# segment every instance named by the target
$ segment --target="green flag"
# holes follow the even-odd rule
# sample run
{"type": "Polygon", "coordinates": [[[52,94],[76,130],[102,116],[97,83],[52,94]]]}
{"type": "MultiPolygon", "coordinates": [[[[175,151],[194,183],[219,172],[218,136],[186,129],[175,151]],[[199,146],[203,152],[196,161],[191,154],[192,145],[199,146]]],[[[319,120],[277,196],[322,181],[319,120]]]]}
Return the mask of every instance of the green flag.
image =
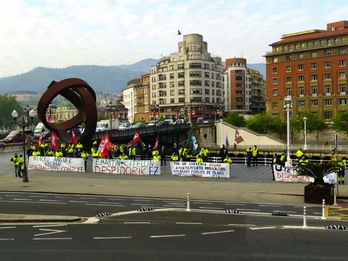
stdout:
{"type": "Polygon", "coordinates": [[[191,151],[193,155],[197,154],[198,144],[196,137],[193,134],[191,129],[188,134],[188,140],[187,140],[189,148],[191,151]]]}

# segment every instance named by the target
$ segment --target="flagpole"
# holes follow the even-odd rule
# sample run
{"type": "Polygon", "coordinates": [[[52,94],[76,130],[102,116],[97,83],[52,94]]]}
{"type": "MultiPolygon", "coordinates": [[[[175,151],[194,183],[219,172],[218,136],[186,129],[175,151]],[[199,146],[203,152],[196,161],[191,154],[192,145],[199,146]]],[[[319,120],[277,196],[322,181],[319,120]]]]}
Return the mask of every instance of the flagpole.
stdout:
{"type": "Polygon", "coordinates": [[[223,143],[222,136],[222,119],[220,119],[220,145],[219,145],[220,147],[223,143]]]}

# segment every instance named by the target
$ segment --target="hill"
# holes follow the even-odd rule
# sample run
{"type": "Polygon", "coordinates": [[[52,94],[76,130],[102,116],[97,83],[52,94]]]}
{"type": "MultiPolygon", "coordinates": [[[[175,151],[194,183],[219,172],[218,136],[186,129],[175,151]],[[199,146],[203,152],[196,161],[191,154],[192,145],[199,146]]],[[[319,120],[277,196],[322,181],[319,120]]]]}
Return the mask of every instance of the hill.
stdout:
{"type": "MultiPolygon", "coordinates": [[[[14,76],[0,78],[0,95],[10,92],[13,93],[24,93],[22,92],[40,93],[44,92],[49,84],[53,81],[59,81],[71,77],[84,79],[96,92],[111,93],[121,93],[129,81],[138,78],[145,74],[150,72],[150,67],[155,64],[158,60],[149,58],[130,65],[107,66],[87,65],[71,66],[63,69],[38,67],[28,72],[14,76]]],[[[258,70],[265,78],[265,64],[249,64],[248,66],[253,69],[258,70]]]]}

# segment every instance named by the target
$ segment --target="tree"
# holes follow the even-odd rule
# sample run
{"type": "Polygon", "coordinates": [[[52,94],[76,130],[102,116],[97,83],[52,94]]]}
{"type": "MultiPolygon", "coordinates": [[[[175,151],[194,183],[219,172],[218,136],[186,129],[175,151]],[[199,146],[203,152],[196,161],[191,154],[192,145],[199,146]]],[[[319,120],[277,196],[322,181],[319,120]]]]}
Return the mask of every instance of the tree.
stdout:
{"type": "Polygon", "coordinates": [[[261,113],[254,116],[247,120],[247,122],[246,127],[251,130],[262,134],[266,134],[273,133],[281,135],[282,134],[286,131],[286,122],[285,120],[278,117],[274,117],[270,114],[265,113],[261,113]]]}
{"type": "Polygon", "coordinates": [[[11,95],[6,94],[4,95],[0,95],[0,126],[8,126],[6,127],[13,125],[14,123],[13,119],[11,115],[14,109],[17,111],[19,115],[23,115],[23,109],[20,105],[16,99],[16,97],[11,95]]]}
{"type": "Polygon", "coordinates": [[[308,112],[304,112],[298,117],[293,118],[291,122],[294,131],[298,133],[304,130],[304,117],[306,117],[306,132],[307,134],[315,132],[319,132],[325,129],[326,127],[325,121],[317,114],[315,114],[308,112]]]}
{"type": "Polygon", "coordinates": [[[333,120],[334,123],[333,128],[338,131],[341,131],[347,134],[348,134],[348,111],[344,111],[346,112],[341,112],[337,114],[335,118],[333,120]]]}
{"type": "Polygon", "coordinates": [[[230,112],[224,120],[225,121],[228,123],[238,127],[245,127],[246,125],[246,121],[243,115],[241,115],[235,112],[230,112]]]}

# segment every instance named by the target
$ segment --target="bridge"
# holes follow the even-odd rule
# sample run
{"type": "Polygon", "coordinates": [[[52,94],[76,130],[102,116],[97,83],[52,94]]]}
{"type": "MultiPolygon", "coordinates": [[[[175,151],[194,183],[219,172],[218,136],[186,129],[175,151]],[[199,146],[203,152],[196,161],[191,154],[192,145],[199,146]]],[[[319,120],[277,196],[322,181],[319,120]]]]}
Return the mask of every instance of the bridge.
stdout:
{"type": "Polygon", "coordinates": [[[144,128],[134,129],[118,130],[118,129],[100,132],[96,132],[93,137],[93,141],[95,140],[99,142],[104,134],[105,135],[108,131],[109,138],[112,143],[126,144],[133,140],[134,135],[137,129],[142,141],[146,144],[151,144],[153,147],[157,134],[159,137],[159,143],[166,146],[172,146],[173,143],[179,143],[187,139],[188,132],[192,126],[189,124],[174,124],[172,125],[158,126],[142,127],[144,128]]]}

